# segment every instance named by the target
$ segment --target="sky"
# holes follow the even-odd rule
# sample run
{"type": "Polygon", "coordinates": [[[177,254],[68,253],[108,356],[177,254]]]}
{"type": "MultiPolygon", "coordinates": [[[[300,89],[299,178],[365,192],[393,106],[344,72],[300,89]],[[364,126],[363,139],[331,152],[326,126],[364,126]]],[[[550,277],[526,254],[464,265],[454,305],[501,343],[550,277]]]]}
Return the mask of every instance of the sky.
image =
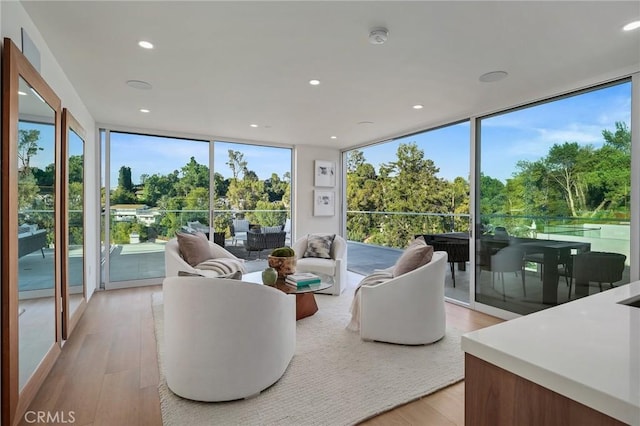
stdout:
{"type": "MultiPolygon", "coordinates": [[[[505,181],[515,172],[517,160],[534,161],[546,155],[552,145],[573,142],[593,145],[597,148],[603,144],[602,133],[604,129],[615,131],[615,121],[625,122],[630,126],[631,104],[631,83],[627,82],[602,89],[482,119],[480,123],[481,135],[481,171],[486,175],[505,181]]],[[[184,166],[192,156],[201,164],[208,164],[209,148],[208,142],[111,132],[111,186],[116,187],[119,168],[123,165],[131,167],[133,183],[138,185],[142,174],[167,174],[184,166]]],[[[440,170],[438,176],[452,181],[457,175],[469,179],[470,161],[470,126],[469,121],[405,137],[368,147],[361,148],[366,160],[378,169],[381,164],[393,160],[399,143],[415,142],[440,170]]],[[[291,168],[291,149],[222,142],[214,142],[214,170],[226,177],[231,177],[231,171],[227,165],[229,149],[241,151],[249,166],[261,179],[269,178],[275,171],[280,177],[291,168]]],[[[41,146],[48,148],[39,152],[31,164],[42,168],[53,161],[50,127],[23,123],[20,128],[34,126],[42,131],[41,146]]]]}
{"type": "MultiPolygon", "coordinates": [[[[480,142],[481,172],[504,182],[516,171],[516,163],[520,160],[535,161],[545,156],[553,145],[568,142],[593,145],[597,148],[603,144],[602,130],[615,131],[615,121],[626,122],[630,127],[631,105],[631,83],[619,85],[499,115],[481,120],[480,125],[481,135],[480,142]]],[[[468,179],[470,167],[470,126],[469,121],[398,139],[391,142],[361,149],[367,161],[376,167],[394,157],[399,143],[415,142],[424,152],[426,158],[432,159],[440,170],[439,177],[452,180],[459,175],[468,179]]]]}

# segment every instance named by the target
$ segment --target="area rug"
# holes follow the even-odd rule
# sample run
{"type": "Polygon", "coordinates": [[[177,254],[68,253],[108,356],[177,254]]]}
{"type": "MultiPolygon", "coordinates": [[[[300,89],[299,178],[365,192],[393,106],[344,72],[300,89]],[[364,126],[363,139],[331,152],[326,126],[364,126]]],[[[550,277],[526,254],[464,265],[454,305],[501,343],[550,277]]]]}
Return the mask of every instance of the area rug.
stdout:
{"type": "Polygon", "coordinates": [[[445,338],[435,344],[424,346],[408,346],[362,341],[358,334],[344,329],[350,318],[349,309],[352,293],[340,296],[316,295],[319,311],[314,315],[297,322],[297,338],[295,354],[286,372],[278,382],[257,396],[246,400],[218,403],[205,403],[190,401],[174,395],[167,386],[163,370],[163,316],[162,293],[154,293],[152,299],[160,372],[159,394],[164,425],[310,425],[352,425],[464,379],[463,354],[460,347],[461,331],[448,327],[445,338]]]}

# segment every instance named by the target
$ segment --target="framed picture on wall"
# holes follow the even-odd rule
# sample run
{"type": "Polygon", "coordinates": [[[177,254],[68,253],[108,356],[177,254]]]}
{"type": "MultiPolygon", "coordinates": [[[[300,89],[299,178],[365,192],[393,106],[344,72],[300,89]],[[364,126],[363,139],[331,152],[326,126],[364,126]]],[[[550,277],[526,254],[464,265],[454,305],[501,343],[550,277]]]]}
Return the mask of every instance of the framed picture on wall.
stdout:
{"type": "Polygon", "coordinates": [[[335,162],[328,161],[322,160],[315,160],[314,174],[315,174],[314,186],[323,187],[335,187],[335,181],[336,167],[335,162]]]}
{"type": "Polygon", "coordinates": [[[335,191],[314,190],[314,216],[335,216],[335,191]]]}

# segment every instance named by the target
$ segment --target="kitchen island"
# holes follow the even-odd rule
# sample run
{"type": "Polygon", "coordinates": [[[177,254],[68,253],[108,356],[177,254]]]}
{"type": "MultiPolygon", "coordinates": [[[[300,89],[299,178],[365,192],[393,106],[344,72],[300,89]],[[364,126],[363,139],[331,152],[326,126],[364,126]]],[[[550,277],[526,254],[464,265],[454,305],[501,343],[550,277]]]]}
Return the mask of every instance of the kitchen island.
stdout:
{"type": "Polygon", "coordinates": [[[497,425],[530,424],[540,425],[623,424],[640,425],[640,306],[640,281],[632,283],[487,328],[465,334],[462,338],[462,347],[465,353],[465,425],[497,425]],[[635,301],[635,306],[619,303],[625,301],[635,301]]]}

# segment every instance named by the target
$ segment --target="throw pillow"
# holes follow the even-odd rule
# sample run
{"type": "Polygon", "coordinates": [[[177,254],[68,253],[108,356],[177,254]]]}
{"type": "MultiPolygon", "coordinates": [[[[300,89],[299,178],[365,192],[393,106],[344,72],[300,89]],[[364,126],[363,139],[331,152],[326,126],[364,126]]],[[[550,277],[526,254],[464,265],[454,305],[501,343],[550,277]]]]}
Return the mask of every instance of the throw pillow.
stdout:
{"type": "Polygon", "coordinates": [[[264,226],[266,227],[261,227],[261,231],[264,233],[274,233],[281,232],[282,230],[282,226],[264,226]]]}
{"type": "Polygon", "coordinates": [[[211,258],[211,253],[209,243],[205,235],[200,232],[193,234],[182,232],[178,232],[176,235],[179,247],[179,251],[183,258],[189,265],[194,266],[206,260],[211,258]]]}
{"type": "Polygon", "coordinates": [[[331,259],[331,248],[333,241],[335,238],[335,234],[309,234],[307,238],[307,247],[303,257],[307,257],[331,259]]]}
{"type": "Polygon", "coordinates": [[[397,261],[393,269],[393,276],[396,277],[408,272],[412,271],[430,262],[434,251],[432,246],[427,245],[423,237],[419,237],[413,240],[397,261]]]}

